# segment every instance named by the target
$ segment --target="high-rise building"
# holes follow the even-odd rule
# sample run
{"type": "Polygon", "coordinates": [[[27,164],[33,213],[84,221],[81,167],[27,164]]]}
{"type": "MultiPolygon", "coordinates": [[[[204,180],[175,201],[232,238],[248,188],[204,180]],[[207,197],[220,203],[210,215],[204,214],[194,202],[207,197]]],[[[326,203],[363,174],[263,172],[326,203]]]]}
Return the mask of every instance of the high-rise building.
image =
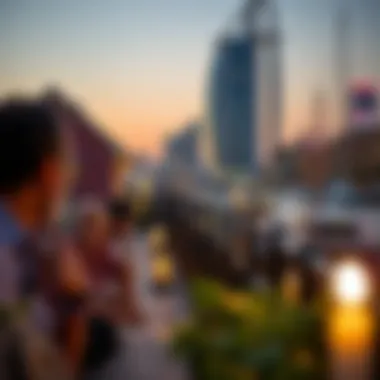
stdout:
{"type": "Polygon", "coordinates": [[[265,169],[272,165],[275,159],[278,146],[282,143],[281,138],[283,117],[282,108],[283,87],[282,82],[282,34],[277,5],[277,1],[273,0],[268,0],[263,2],[263,6],[260,13],[257,18],[257,23],[255,30],[257,46],[256,50],[257,84],[257,115],[256,139],[257,153],[255,158],[261,167],[265,169]]]}
{"type": "Polygon", "coordinates": [[[345,2],[341,2],[338,7],[338,10],[336,22],[336,58],[335,56],[336,68],[334,74],[336,78],[338,98],[338,106],[340,110],[339,124],[341,129],[345,128],[348,122],[348,96],[347,92],[349,84],[349,80],[351,72],[352,45],[351,31],[352,21],[350,11],[348,6],[345,2]]]}
{"type": "Polygon", "coordinates": [[[208,95],[208,126],[211,130],[211,136],[214,147],[215,160],[218,167],[226,169],[250,171],[255,168],[253,160],[254,154],[253,133],[255,117],[255,86],[251,85],[255,81],[254,58],[255,41],[249,34],[245,35],[225,37],[218,42],[211,71],[210,85],[208,95]]]}
{"type": "Polygon", "coordinates": [[[208,143],[205,148],[208,154],[208,160],[214,168],[224,171],[230,171],[255,174],[268,163],[268,159],[274,151],[278,141],[280,117],[280,101],[281,91],[279,69],[279,51],[276,9],[273,1],[251,0],[246,2],[240,13],[238,29],[220,38],[216,44],[210,73],[209,84],[207,93],[206,124],[208,143]]]}
{"type": "Polygon", "coordinates": [[[166,159],[170,161],[175,162],[181,165],[189,166],[193,167],[197,165],[198,159],[198,152],[199,132],[200,128],[199,123],[193,122],[185,125],[181,130],[170,137],[167,142],[166,147],[166,159]]]}
{"type": "Polygon", "coordinates": [[[335,59],[336,63],[336,69],[334,73],[337,81],[338,108],[340,112],[340,125],[342,132],[351,127],[353,123],[357,125],[358,113],[368,114],[368,110],[363,110],[363,101],[369,104],[368,108],[373,114],[374,105],[371,104],[377,103],[377,89],[380,83],[380,50],[378,42],[379,29],[380,3],[378,0],[369,0],[355,1],[337,0],[338,10],[336,21],[336,45],[335,49],[336,53],[335,59]],[[364,89],[361,83],[365,83],[364,89]]]}

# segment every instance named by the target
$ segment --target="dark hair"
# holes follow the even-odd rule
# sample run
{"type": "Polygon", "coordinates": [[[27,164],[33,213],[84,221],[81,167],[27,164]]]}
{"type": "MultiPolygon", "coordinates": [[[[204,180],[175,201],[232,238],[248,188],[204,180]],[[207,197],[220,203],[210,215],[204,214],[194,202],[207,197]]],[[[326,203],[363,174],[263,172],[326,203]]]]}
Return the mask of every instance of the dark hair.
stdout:
{"type": "Polygon", "coordinates": [[[60,140],[59,129],[52,111],[48,106],[38,101],[21,99],[0,103],[0,195],[9,194],[19,189],[35,177],[38,173],[44,160],[51,155],[58,152],[60,140]]]}
{"type": "Polygon", "coordinates": [[[115,199],[110,201],[109,206],[108,208],[110,217],[114,220],[123,221],[127,221],[130,219],[131,215],[130,205],[129,205],[128,201],[121,199],[115,199]]]}

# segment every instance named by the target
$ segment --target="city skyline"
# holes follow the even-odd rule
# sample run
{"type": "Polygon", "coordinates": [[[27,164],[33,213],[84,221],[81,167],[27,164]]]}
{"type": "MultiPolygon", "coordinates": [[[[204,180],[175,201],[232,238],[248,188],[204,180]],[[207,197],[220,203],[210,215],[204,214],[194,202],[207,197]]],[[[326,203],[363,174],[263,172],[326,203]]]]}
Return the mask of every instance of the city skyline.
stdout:
{"type": "MultiPolygon", "coordinates": [[[[132,148],[154,154],[158,154],[164,137],[182,125],[185,120],[200,116],[204,110],[206,75],[212,52],[212,43],[230,18],[243,2],[239,0],[211,0],[205,1],[163,0],[159,2],[151,0],[122,0],[81,2],[70,0],[64,2],[43,0],[25,1],[0,0],[0,50],[4,52],[0,74],[0,96],[16,91],[36,91],[49,84],[58,84],[84,106],[110,133],[132,148]]],[[[287,140],[293,139],[308,128],[311,97],[318,91],[325,91],[329,107],[329,125],[336,127],[338,113],[334,93],[334,48],[335,4],[328,0],[280,0],[285,46],[284,66],[285,106],[283,137],[287,140]]],[[[375,22],[379,9],[375,0],[366,0],[367,7],[360,8],[356,0],[346,0],[353,3],[351,12],[355,21],[355,35],[352,39],[353,76],[378,76],[376,65],[380,55],[373,38],[375,22]],[[365,57],[375,56],[368,61],[365,57]]]]}

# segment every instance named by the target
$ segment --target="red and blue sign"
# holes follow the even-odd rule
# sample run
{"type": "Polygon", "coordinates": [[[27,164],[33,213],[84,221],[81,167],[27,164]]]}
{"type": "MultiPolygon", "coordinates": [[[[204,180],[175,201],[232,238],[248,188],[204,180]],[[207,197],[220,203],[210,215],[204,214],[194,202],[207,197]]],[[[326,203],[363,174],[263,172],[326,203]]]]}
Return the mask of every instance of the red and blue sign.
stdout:
{"type": "Polygon", "coordinates": [[[354,128],[373,127],[378,127],[380,124],[380,105],[379,90],[376,86],[366,83],[359,83],[352,86],[350,94],[350,114],[351,124],[354,128]]]}

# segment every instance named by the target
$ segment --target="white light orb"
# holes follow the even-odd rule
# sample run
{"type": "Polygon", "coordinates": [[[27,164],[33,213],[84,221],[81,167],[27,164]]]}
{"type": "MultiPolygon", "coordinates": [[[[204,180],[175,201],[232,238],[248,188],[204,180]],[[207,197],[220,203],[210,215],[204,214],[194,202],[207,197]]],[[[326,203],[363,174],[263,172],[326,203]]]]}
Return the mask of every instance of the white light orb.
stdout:
{"type": "Polygon", "coordinates": [[[347,304],[356,305],[368,301],[371,292],[370,279],[366,271],[359,263],[353,262],[346,262],[338,265],[334,270],[332,274],[332,292],[336,301],[342,304],[347,304]]]}

